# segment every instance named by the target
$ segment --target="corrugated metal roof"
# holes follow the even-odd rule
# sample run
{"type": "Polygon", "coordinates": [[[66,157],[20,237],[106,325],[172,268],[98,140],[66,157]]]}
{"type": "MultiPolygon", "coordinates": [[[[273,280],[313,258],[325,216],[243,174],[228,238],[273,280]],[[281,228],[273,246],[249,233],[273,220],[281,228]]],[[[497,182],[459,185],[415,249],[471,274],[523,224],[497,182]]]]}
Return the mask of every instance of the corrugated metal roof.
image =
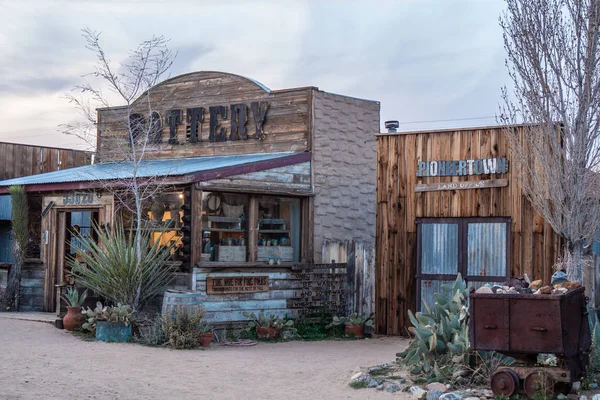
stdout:
{"type": "MultiPolygon", "coordinates": [[[[142,160],[138,165],[137,178],[161,177],[168,176],[177,176],[235,166],[239,166],[250,163],[272,160],[298,154],[291,152],[284,152],[280,153],[266,153],[224,156],[209,156],[189,158],[178,158],[147,160],[142,160]]],[[[47,173],[0,181],[0,186],[45,184],[54,183],[77,182],[112,180],[133,178],[132,163],[128,162],[107,162],[47,173]]]]}
{"type": "Polygon", "coordinates": [[[12,218],[12,206],[11,199],[10,195],[0,195],[0,220],[11,220],[12,218]]]}

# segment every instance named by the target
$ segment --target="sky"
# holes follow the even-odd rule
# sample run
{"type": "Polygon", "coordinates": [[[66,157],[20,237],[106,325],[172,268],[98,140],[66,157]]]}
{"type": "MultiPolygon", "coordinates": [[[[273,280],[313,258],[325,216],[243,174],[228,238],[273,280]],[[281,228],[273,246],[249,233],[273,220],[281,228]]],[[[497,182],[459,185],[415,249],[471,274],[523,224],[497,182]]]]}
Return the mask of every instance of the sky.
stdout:
{"type": "Polygon", "coordinates": [[[325,91],[381,102],[381,131],[385,120],[399,120],[401,131],[495,125],[502,85],[511,85],[504,65],[505,53],[498,18],[504,8],[503,0],[385,0],[356,1],[350,0],[192,1],[116,0],[112,1],[0,0],[0,15],[4,16],[0,29],[0,141],[73,148],[86,147],[78,138],[61,133],[61,126],[81,119],[78,110],[64,98],[76,85],[88,82],[96,62],[95,55],[86,48],[80,29],[87,28],[101,32],[101,45],[115,66],[126,60],[127,52],[154,35],[170,38],[169,48],[178,54],[168,75],[173,76],[194,71],[213,70],[238,74],[258,81],[274,90],[311,85],[325,91]]]}

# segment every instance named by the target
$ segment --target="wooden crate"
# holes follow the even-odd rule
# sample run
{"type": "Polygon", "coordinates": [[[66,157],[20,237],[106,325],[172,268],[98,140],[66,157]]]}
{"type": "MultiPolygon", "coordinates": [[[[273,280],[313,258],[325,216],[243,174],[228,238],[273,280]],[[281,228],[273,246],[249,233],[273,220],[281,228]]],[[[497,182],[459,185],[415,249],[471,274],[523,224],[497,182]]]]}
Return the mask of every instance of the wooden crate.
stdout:
{"type": "Polygon", "coordinates": [[[246,262],[246,246],[217,246],[217,261],[222,262],[246,262]]]}
{"type": "Polygon", "coordinates": [[[257,246],[257,261],[267,261],[271,258],[275,259],[280,258],[282,262],[293,262],[293,247],[289,246],[257,246]]]}

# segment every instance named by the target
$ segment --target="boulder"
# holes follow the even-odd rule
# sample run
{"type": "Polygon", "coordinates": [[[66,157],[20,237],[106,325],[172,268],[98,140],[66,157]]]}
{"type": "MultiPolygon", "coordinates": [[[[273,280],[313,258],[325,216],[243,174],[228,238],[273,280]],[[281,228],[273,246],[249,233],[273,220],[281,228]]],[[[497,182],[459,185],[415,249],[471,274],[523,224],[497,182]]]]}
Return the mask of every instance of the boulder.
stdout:
{"type": "Polygon", "coordinates": [[[427,392],[426,400],[438,400],[443,393],[440,390],[436,389],[432,389],[427,392]]]}
{"type": "Polygon", "coordinates": [[[409,391],[413,399],[423,399],[426,397],[427,393],[427,391],[426,391],[420,387],[416,386],[413,386],[409,388],[409,391]]]}
{"type": "Polygon", "coordinates": [[[440,400],[462,400],[462,394],[458,392],[448,392],[450,393],[445,393],[440,396],[439,399],[440,400]]]}
{"type": "Polygon", "coordinates": [[[529,287],[531,290],[536,291],[542,287],[543,285],[543,284],[542,280],[535,280],[534,282],[533,280],[529,286],[529,287]]]}
{"type": "Polygon", "coordinates": [[[447,387],[446,385],[442,383],[435,382],[433,383],[429,383],[425,388],[429,391],[435,390],[439,390],[442,393],[446,393],[447,391],[447,387]]]}
{"type": "Polygon", "coordinates": [[[488,287],[484,286],[483,286],[476,290],[476,293],[491,294],[493,293],[492,289],[488,287]]]}

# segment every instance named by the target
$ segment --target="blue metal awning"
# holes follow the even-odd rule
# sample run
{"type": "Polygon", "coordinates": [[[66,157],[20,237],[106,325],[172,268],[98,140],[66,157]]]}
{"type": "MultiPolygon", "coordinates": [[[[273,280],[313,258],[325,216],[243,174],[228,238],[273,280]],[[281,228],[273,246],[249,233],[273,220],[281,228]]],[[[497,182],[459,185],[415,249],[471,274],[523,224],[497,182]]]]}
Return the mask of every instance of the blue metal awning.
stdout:
{"type": "Polygon", "coordinates": [[[11,199],[10,195],[0,195],[0,220],[11,220],[12,210],[12,206],[11,199]]]}
{"type": "MultiPolygon", "coordinates": [[[[176,183],[194,182],[220,178],[233,175],[259,171],[311,160],[311,153],[280,152],[282,153],[266,153],[220,156],[142,160],[137,166],[136,178],[182,177],[176,183]]],[[[109,162],[90,165],[41,174],[0,181],[0,191],[6,192],[7,187],[14,185],[24,185],[28,191],[35,190],[43,191],[87,187],[95,187],[91,185],[84,185],[84,183],[123,180],[131,179],[134,175],[134,163],[124,161],[122,162],[109,162]]]]}

